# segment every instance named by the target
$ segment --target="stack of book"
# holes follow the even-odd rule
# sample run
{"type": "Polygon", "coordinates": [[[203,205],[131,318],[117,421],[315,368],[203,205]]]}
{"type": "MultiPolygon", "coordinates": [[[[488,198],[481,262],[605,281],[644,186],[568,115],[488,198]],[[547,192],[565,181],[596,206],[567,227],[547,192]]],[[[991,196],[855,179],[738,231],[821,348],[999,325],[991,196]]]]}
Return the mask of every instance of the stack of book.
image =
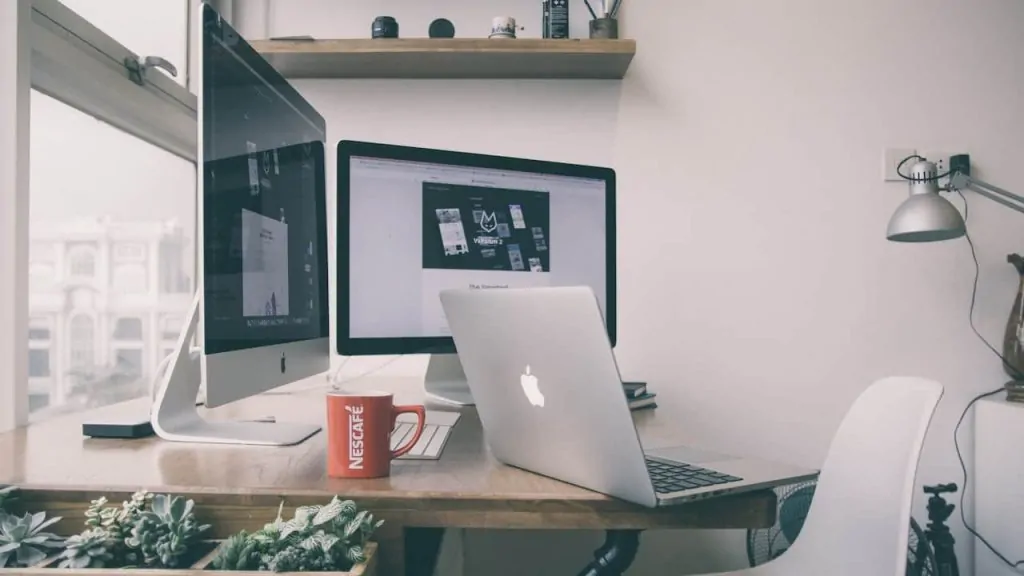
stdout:
{"type": "Polygon", "coordinates": [[[1005,388],[1007,393],[1007,401],[1013,402],[1024,403],[1024,382],[1020,381],[1010,381],[1005,384],[1005,388]]]}
{"type": "Polygon", "coordinates": [[[625,381],[623,385],[630,410],[652,409],[657,407],[655,399],[656,394],[649,391],[645,382],[635,382],[625,381]]]}

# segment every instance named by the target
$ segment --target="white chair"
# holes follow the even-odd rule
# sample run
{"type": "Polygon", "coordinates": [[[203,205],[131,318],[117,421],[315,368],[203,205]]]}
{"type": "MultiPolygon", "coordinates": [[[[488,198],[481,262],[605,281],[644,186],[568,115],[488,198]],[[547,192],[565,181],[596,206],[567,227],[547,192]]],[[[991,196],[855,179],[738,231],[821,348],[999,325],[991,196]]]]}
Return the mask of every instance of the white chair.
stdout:
{"type": "Polygon", "coordinates": [[[807,517],[799,535],[787,551],[774,560],[750,569],[728,573],[738,576],[905,576],[908,538],[913,497],[916,491],[916,473],[923,441],[943,389],[939,383],[920,378],[894,377],[877,381],[861,394],[846,415],[833,439],[821,472],[807,517]]]}

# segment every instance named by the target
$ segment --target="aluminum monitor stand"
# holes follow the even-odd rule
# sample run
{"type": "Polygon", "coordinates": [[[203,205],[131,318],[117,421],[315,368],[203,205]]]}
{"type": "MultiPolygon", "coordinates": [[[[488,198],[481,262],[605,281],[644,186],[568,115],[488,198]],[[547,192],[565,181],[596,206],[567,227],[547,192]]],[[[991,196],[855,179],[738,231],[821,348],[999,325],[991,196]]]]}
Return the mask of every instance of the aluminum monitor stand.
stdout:
{"type": "Polygon", "coordinates": [[[298,444],[319,431],[322,426],[305,424],[220,421],[208,421],[200,415],[196,405],[202,379],[201,353],[191,347],[198,323],[201,298],[198,291],[189,313],[188,321],[179,337],[174,356],[159,383],[156,397],[151,412],[151,423],[156,434],[164,440],[180,442],[276,446],[284,446],[298,444]]]}
{"type": "Polygon", "coordinates": [[[448,404],[460,406],[471,406],[475,405],[463,368],[457,354],[431,354],[425,375],[424,388],[427,396],[448,404]]]}

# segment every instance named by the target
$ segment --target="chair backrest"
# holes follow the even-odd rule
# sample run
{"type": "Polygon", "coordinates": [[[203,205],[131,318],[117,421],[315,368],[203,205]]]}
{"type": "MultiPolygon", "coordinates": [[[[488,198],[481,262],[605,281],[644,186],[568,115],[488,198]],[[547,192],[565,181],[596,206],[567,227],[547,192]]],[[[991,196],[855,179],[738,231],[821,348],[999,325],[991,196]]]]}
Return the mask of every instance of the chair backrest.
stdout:
{"type": "Polygon", "coordinates": [[[914,377],[892,377],[877,381],[861,394],[846,415],[833,439],[821,472],[810,509],[800,535],[774,568],[799,567],[793,574],[828,574],[832,576],[904,576],[906,569],[907,547],[913,497],[916,491],[916,473],[923,442],[936,407],[943,393],[943,387],[937,382],[914,377]]]}

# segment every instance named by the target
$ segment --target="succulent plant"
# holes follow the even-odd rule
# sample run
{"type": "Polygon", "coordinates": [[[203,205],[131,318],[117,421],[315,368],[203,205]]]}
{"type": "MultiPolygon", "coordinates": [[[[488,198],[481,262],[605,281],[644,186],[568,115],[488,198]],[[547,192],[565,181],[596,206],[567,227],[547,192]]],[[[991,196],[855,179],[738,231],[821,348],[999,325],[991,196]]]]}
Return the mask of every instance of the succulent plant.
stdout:
{"type": "Polygon", "coordinates": [[[86,526],[92,528],[103,528],[110,534],[113,539],[123,540],[130,536],[131,530],[139,516],[153,500],[153,494],[143,491],[138,491],[132,495],[129,500],[122,502],[121,506],[107,506],[108,500],[104,497],[92,501],[86,512],[86,526]]]}
{"type": "Polygon", "coordinates": [[[107,540],[105,548],[112,558],[103,560],[105,567],[121,567],[139,564],[140,555],[137,551],[128,547],[125,541],[131,536],[131,532],[139,517],[151,503],[154,495],[145,491],[138,491],[120,505],[108,506],[109,501],[104,497],[93,500],[85,513],[87,530],[78,536],[84,537],[89,533],[88,539],[92,541],[98,538],[100,532],[90,532],[96,530],[101,530],[106,534],[107,540]]]}
{"type": "Polygon", "coordinates": [[[115,557],[111,550],[116,542],[104,528],[91,528],[77,535],[69,537],[65,543],[65,548],[60,557],[59,568],[81,569],[90,568],[95,569],[109,567],[113,564],[115,557]]]}
{"type": "Polygon", "coordinates": [[[18,488],[12,485],[0,488],[0,516],[4,515],[5,505],[6,503],[14,498],[14,494],[18,488]]]}
{"type": "Polygon", "coordinates": [[[54,534],[43,530],[60,521],[61,517],[46,518],[46,512],[39,512],[34,514],[28,513],[20,517],[5,513],[0,520],[0,568],[9,567],[27,567],[37,564],[46,558],[50,549],[57,549],[63,547],[63,540],[54,534]]]}
{"type": "Polygon", "coordinates": [[[212,565],[217,570],[295,572],[338,571],[349,570],[356,564],[366,561],[365,546],[374,532],[384,522],[376,520],[368,511],[360,511],[354,502],[334,497],[327,505],[298,507],[292,519],[282,519],[283,501],[276,519],[257,532],[250,534],[242,532],[229,539],[222,547],[212,565]]]}
{"type": "Polygon", "coordinates": [[[160,494],[153,497],[151,508],[140,513],[131,530],[131,536],[124,540],[128,547],[139,552],[142,566],[152,568],[177,568],[185,564],[210,526],[199,524],[194,515],[194,502],[180,497],[160,494]]]}
{"type": "Polygon", "coordinates": [[[269,548],[262,546],[260,542],[254,538],[246,531],[241,531],[227,539],[221,547],[219,553],[212,563],[212,567],[217,570],[243,571],[258,569],[261,557],[270,552],[269,548]]]}

